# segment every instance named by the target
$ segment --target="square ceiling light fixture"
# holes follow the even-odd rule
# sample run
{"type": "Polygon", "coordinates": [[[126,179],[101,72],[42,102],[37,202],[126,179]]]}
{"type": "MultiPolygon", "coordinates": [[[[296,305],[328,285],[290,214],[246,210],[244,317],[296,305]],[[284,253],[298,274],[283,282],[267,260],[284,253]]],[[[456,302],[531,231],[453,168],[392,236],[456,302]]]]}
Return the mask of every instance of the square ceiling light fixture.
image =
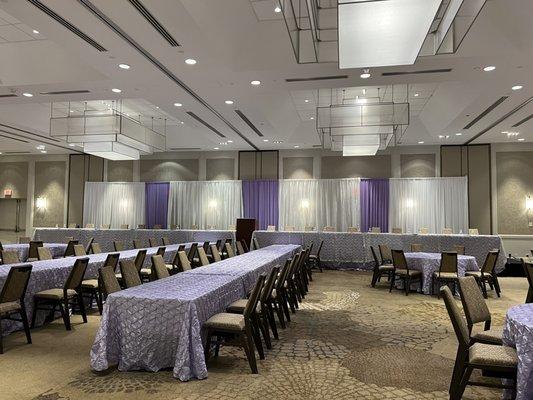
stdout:
{"type": "Polygon", "coordinates": [[[441,4],[443,0],[338,0],[338,32],[339,68],[343,69],[352,68],[363,68],[402,65],[412,65],[419,54],[441,4]]]}

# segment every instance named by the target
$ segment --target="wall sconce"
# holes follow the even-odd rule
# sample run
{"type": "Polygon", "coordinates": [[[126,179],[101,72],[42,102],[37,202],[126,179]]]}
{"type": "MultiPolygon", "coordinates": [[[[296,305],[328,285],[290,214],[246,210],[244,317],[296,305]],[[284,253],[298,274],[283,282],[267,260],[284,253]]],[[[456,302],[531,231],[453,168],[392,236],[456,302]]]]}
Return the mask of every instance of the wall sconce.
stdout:
{"type": "Polygon", "coordinates": [[[533,210],[533,198],[528,194],[526,197],[526,201],[525,206],[528,219],[528,225],[529,227],[533,227],[533,216],[532,218],[533,210]]]}
{"type": "Polygon", "coordinates": [[[217,206],[217,201],[213,199],[209,201],[208,206],[211,209],[215,209],[217,206]]]}
{"type": "Polygon", "coordinates": [[[413,208],[415,204],[414,200],[409,198],[405,200],[405,207],[408,208],[413,208]]]}
{"type": "Polygon", "coordinates": [[[47,199],[44,197],[38,197],[35,202],[35,207],[40,211],[44,211],[47,207],[47,199]]]}
{"type": "Polygon", "coordinates": [[[308,209],[310,207],[310,203],[309,200],[305,199],[304,198],[301,202],[301,208],[306,209],[308,209]]]}

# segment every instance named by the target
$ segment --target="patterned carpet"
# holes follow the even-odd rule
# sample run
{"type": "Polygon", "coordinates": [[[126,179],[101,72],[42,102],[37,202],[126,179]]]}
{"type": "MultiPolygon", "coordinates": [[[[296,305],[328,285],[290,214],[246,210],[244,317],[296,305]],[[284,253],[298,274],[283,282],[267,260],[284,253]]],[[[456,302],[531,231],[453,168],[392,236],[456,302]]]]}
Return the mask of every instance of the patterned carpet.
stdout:
{"type": "MultiPolygon", "coordinates": [[[[236,348],[222,347],[219,358],[210,360],[208,380],[183,383],[172,378],[171,371],[124,373],[114,370],[101,374],[93,373],[88,366],[88,353],[99,323],[99,315],[90,315],[88,324],[79,324],[81,318],[74,315],[75,327],[67,333],[59,320],[33,332],[34,345],[25,345],[22,333],[13,334],[5,339],[6,353],[0,357],[0,399],[66,400],[85,399],[254,399],[446,399],[456,348],[456,341],[442,301],[436,298],[412,293],[407,298],[400,290],[389,294],[384,282],[374,289],[369,286],[369,273],[328,271],[315,274],[311,290],[287,329],[281,331],[280,340],[273,343],[274,348],[267,352],[266,360],[259,361],[259,375],[252,375],[243,352],[236,348]]],[[[527,283],[519,278],[502,279],[503,299],[488,298],[495,326],[502,325],[505,311],[509,306],[522,302],[525,295],[527,283]]],[[[465,399],[499,399],[499,390],[467,388],[465,399]]]]}

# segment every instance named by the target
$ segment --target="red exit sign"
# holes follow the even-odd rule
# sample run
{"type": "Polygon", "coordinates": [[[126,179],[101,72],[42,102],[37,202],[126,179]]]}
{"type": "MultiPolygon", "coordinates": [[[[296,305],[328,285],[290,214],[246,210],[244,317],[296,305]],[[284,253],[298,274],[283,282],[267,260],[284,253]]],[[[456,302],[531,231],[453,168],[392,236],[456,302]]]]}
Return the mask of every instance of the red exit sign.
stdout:
{"type": "Polygon", "coordinates": [[[4,192],[4,197],[11,197],[12,195],[12,190],[10,189],[5,189],[4,192]]]}

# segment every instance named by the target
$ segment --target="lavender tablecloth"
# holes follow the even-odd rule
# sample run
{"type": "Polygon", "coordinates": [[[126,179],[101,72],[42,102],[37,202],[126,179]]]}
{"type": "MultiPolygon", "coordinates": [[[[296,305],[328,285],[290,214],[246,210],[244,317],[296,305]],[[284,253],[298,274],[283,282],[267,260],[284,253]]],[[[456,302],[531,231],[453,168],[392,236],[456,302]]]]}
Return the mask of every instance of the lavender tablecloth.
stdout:
{"type": "MultiPolygon", "coordinates": [[[[36,261],[31,263],[33,267],[26,293],[25,302],[28,317],[30,321],[33,309],[33,295],[37,292],[53,288],[62,288],[66,280],[77,257],[69,257],[51,260],[36,261]]],[[[103,264],[108,254],[106,253],[83,256],[89,258],[89,263],[85,275],[85,279],[97,278],[98,270],[103,264]]],[[[2,328],[5,335],[15,330],[22,329],[22,323],[8,320],[1,320],[2,328]]],[[[20,264],[0,265],[0,288],[2,288],[8,275],[9,271],[11,267],[24,264],[20,264]]],[[[171,262],[176,252],[179,245],[171,245],[166,247],[165,258],[166,262],[171,262]]],[[[127,250],[120,252],[120,260],[133,259],[136,257],[138,250],[127,250]]],[[[147,255],[145,262],[148,266],[151,262],[151,255],[156,254],[158,247],[148,248],[147,255]]],[[[42,324],[46,313],[40,311],[37,315],[36,326],[42,324]]],[[[191,243],[186,243],[186,247],[190,247],[191,243]]]]}
{"type": "MultiPolygon", "coordinates": [[[[431,294],[432,280],[433,273],[439,271],[441,257],[441,253],[435,253],[417,252],[415,253],[405,253],[406,260],[408,264],[409,268],[422,271],[422,286],[424,294],[431,294]]],[[[458,258],[458,275],[461,277],[465,275],[465,271],[474,271],[479,270],[479,268],[475,257],[459,255],[458,258]]],[[[420,284],[416,283],[413,284],[413,288],[420,284]]],[[[435,290],[439,290],[438,289],[435,285],[435,290]]]]}
{"type": "Polygon", "coordinates": [[[213,241],[231,239],[235,240],[235,231],[223,230],[178,230],[162,229],[158,230],[150,229],[103,229],[69,228],[36,228],[34,236],[36,240],[41,240],[47,242],[64,242],[67,236],[79,240],[80,244],[85,244],[92,238],[102,246],[102,250],[106,252],[114,251],[113,245],[113,241],[122,241],[126,249],[133,249],[133,239],[143,240],[147,245],[149,238],[154,238],[160,241],[164,237],[168,237],[171,243],[201,242],[206,241],[213,241]]]}
{"type": "MultiPolygon", "coordinates": [[[[4,250],[17,251],[19,255],[19,259],[22,261],[26,261],[28,257],[29,251],[29,244],[7,244],[3,246],[4,250]]],[[[67,245],[66,243],[44,243],[43,246],[50,249],[52,254],[53,258],[63,257],[66,249],[67,245]]]]}
{"type": "Polygon", "coordinates": [[[533,304],[524,304],[512,307],[508,310],[506,315],[503,333],[503,344],[516,348],[518,356],[518,363],[517,386],[516,400],[529,400],[533,399],[533,304]]]}
{"type": "Polygon", "coordinates": [[[366,233],[328,232],[316,232],[255,231],[254,236],[258,241],[261,247],[276,244],[293,244],[306,245],[313,241],[315,245],[314,253],[321,240],[325,240],[321,255],[324,264],[334,268],[351,268],[372,269],[373,261],[370,246],[387,245],[393,249],[401,249],[409,252],[411,244],[418,243],[423,245],[424,251],[437,253],[452,250],[454,245],[465,245],[466,254],[475,257],[477,264],[481,266],[490,250],[499,249],[500,253],[496,268],[498,272],[504,269],[506,257],[501,238],[494,235],[453,235],[431,234],[426,235],[381,233],[382,234],[366,233]]]}
{"type": "Polygon", "coordinates": [[[275,265],[283,262],[294,253],[298,246],[276,246],[276,249],[265,249],[248,253],[204,267],[115,293],[109,296],[105,304],[101,322],[90,354],[91,366],[94,370],[101,371],[106,369],[111,365],[117,364],[120,371],[144,369],[151,371],[172,367],[174,376],[184,381],[194,378],[202,379],[207,377],[207,368],[205,362],[201,327],[206,320],[218,312],[223,312],[230,303],[245,296],[247,287],[252,284],[247,277],[267,271],[275,265]]]}

